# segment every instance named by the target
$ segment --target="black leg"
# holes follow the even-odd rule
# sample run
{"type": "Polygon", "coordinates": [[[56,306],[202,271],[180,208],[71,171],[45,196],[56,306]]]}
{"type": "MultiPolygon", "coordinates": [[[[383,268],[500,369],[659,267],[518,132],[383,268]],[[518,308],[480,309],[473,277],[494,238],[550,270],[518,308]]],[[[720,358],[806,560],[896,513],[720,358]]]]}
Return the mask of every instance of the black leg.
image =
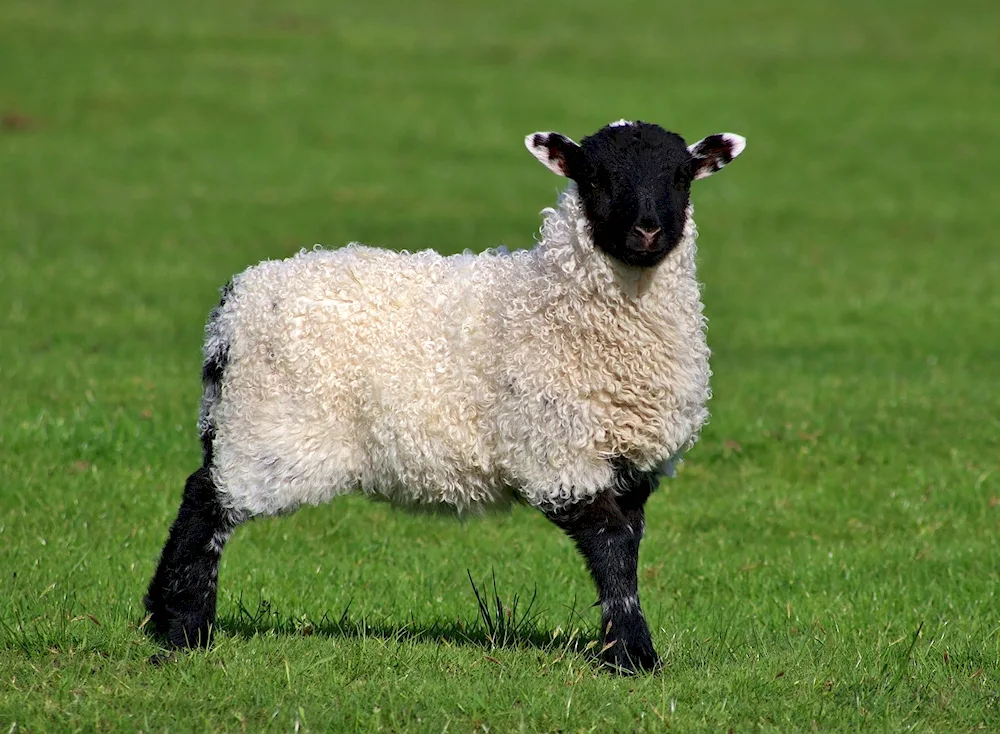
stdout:
{"type": "Polygon", "coordinates": [[[602,658],[622,673],[653,670],[660,664],[639,602],[637,574],[639,545],[644,531],[644,504],[656,485],[657,476],[623,468],[619,473],[615,487],[605,492],[587,505],[546,515],[570,536],[585,559],[598,591],[602,612],[602,658]]]}
{"type": "Polygon", "coordinates": [[[202,467],[187,479],[181,505],[160,558],[159,564],[144,600],[145,606],[152,616],[150,622],[154,633],[175,647],[208,646],[215,617],[218,567],[223,546],[236,524],[233,515],[220,505],[215,485],[207,468],[202,467]]]}

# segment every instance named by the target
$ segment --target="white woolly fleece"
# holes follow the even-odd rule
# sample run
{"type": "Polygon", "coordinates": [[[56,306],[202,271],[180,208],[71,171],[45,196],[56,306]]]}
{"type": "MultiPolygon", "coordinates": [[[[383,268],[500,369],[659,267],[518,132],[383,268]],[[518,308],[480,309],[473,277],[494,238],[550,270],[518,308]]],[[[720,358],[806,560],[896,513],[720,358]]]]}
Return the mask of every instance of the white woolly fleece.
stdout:
{"type": "Polygon", "coordinates": [[[611,458],[625,457],[645,471],[663,467],[692,444],[706,420],[710,373],[699,285],[695,277],[695,228],[690,209],[682,243],[653,272],[629,269],[594,247],[576,190],[572,183],[554,209],[545,209],[540,242],[533,250],[445,256],[429,251],[407,254],[355,245],[332,251],[305,251],[287,260],[263,262],[234,278],[231,293],[209,322],[206,358],[229,349],[221,392],[205,391],[200,425],[215,427],[212,474],[225,503],[236,512],[271,514],[358,490],[405,506],[449,506],[459,512],[509,504],[517,493],[541,509],[557,509],[594,496],[612,482],[611,458]]]}

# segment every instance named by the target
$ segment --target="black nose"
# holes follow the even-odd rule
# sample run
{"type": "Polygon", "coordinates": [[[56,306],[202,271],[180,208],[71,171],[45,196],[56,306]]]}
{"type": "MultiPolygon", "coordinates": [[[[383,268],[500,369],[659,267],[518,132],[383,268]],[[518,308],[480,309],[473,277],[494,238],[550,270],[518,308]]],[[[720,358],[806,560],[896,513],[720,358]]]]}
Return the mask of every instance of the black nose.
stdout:
{"type": "Polygon", "coordinates": [[[642,238],[644,247],[646,250],[650,250],[654,248],[657,239],[663,228],[657,227],[654,229],[647,229],[636,225],[633,230],[642,238]]]}

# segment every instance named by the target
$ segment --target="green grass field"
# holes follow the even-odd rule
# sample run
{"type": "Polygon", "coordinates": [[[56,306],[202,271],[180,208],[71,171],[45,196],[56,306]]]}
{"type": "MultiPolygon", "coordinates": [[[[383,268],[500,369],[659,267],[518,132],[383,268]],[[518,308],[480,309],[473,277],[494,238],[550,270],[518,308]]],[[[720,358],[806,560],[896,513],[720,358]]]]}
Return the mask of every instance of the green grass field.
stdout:
{"type": "Polygon", "coordinates": [[[1000,4],[965,0],[653,3],[402,3],[256,2],[5,0],[0,18],[0,731],[856,731],[1000,731],[1000,391],[1000,258],[997,253],[1000,4]],[[748,136],[748,151],[726,171],[695,187],[714,372],[713,420],[680,473],[651,498],[640,570],[641,594],[665,668],[660,675],[624,680],[600,671],[587,651],[599,621],[590,580],[568,539],[531,510],[463,522],[407,515],[353,498],[242,527],[223,556],[216,647],[154,667],[141,600],[187,477],[201,459],[195,430],[203,322],[228,276],[261,259],[288,256],[304,246],[362,241],[407,249],[528,246],[560,184],[521,147],[528,131],[555,129],[578,138],[621,116],[656,121],[692,140],[727,129],[748,136]],[[507,641],[487,635],[467,573],[492,597],[492,572],[500,600],[531,611],[507,641]]]}

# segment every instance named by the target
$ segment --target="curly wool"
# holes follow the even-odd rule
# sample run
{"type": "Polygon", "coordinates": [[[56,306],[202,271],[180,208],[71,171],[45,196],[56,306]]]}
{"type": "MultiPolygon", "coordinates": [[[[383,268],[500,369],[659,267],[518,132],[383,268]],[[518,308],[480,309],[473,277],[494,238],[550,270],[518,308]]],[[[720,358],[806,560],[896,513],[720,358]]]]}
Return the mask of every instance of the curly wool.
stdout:
{"type": "Polygon", "coordinates": [[[239,275],[207,326],[206,360],[227,359],[221,391],[205,390],[200,425],[214,434],[211,471],[224,502],[234,511],[255,515],[275,513],[356,490],[406,506],[448,506],[459,512],[506,505],[518,494],[534,506],[553,511],[596,495],[614,480],[610,460],[626,458],[643,471],[666,466],[693,443],[706,420],[710,373],[699,285],[695,277],[695,226],[689,208],[683,241],[656,270],[632,270],[594,248],[575,186],[571,184],[554,209],[545,209],[540,242],[532,250],[443,256],[429,250],[411,254],[353,245],[334,251],[305,251],[287,260],[263,262],[239,275]]]}

